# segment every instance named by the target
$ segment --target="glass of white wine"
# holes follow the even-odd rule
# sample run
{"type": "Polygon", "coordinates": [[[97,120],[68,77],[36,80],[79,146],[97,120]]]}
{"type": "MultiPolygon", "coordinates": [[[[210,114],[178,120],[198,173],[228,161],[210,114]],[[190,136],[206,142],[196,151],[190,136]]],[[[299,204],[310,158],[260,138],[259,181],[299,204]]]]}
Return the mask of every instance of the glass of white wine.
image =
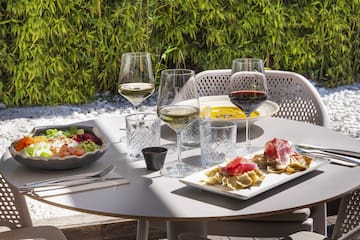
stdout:
{"type": "Polygon", "coordinates": [[[131,52],[122,54],[120,70],[118,82],[118,90],[119,94],[126,98],[133,106],[136,114],[137,113],[137,109],[140,104],[154,93],[155,88],[153,71],[150,53],[142,52],[131,52]]]}
{"type": "Polygon", "coordinates": [[[174,130],[177,136],[177,162],[170,164],[166,164],[161,171],[161,175],[178,178],[181,178],[194,172],[195,168],[187,164],[182,161],[181,153],[180,132],[199,117],[199,103],[195,77],[195,73],[193,70],[185,69],[168,69],[161,72],[160,82],[157,105],[157,113],[160,119],[165,122],[168,126],[174,130]]]}

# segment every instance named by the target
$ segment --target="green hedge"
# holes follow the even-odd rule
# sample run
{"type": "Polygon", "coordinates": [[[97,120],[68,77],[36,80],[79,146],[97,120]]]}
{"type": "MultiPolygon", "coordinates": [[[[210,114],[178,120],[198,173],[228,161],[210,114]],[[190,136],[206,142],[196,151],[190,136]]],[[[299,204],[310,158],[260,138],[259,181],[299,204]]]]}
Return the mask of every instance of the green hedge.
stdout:
{"type": "Polygon", "coordinates": [[[264,59],[268,68],[296,71],[317,80],[328,86],[334,86],[352,83],[359,78],[360,66],[360,0],[285,1],[255,0],[240,1],[200,0],[196,1],[176,0],[153,1],[69,0],[0,0],[0,69],[2,77],[0,81],[0,101],[8,105],[47,105],[69,103],[84,103],[99,93],[109,90],[115,93],[119,62],[121,53],[131,51],[147,51],[153,53],[154,69],[157,75],[164,67],[188,67],[198,71],[217,68],[229,68],[234,57],[256,57],[264,59]]]}

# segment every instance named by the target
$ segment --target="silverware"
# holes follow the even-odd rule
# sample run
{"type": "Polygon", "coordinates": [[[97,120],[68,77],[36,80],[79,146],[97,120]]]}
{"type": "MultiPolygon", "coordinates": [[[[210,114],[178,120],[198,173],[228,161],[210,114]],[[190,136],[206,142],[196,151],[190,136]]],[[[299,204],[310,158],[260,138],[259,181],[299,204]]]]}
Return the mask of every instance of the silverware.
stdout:
{"type": "Polygon", "coordinates": [[[359,165],[360,164],[350,162],[337,159],[335,159],[325,155],[309,153],[301,153],[308,155],[310,157],[314,158],[323,159],[329,161],[331,163],[344,166],[351,167],[355,167],[359,165]]]}
{"type": "Polygon", "coordinates": [[[318,146],[303,144],[297,144],[297,146],[303,149],[306,149],[311,150],[311,149],[315,150],[319,150],[325,152],[333,153],[336,154],[349,156],[355,158],[360,158],[360,152],[348,150],[334,148],[318,146]]]}
{"type": "Polygon", "coordinates": [[[40,191],[43,190],[51,190],[64,188],[69,187],[79,186],[92,183],[101,182],[124,179],[125,180],[123,177],[111,177],[107,178],[102,178],[84,179],[80,179],[69,181],[64,182],[48,183],[40,183],[36,185],[20,187],[19,190],[22,193],[30,192],[35,191],[35,189],[40,191]]]}
{"type": "MultiPolygon", "coordinates": [[[[352,157],[334,153],[330,152],[327,152],[315,149],[306,149],[301,147],[301,145],[298,145],[294,144],[293,147],[300,153],[306,153],[311,154],[315,156],[322,156],[327,158],[331,160],[331,159],[338,160],[333,162],[340,163],[339,161],[342,161],[350,163],[357,165],[360,165],[360,159],[359,159],[352,157]]],[[[349,165],[351,164],[346,164],[349,165]]]]}
{"type": "Polygon", "coordinates": [[[27,183],[24,185],[30,187],[38,186],[43,184],[44,185],[54,183],[68,182],[71,181],[85,179],[94,179],[101,178],[112,172],[115,168],[115,166],[113,165],[111,165],[106,168],[98,172],[89,174],[81,174],[63,177],[44,180],[27,183]]]}

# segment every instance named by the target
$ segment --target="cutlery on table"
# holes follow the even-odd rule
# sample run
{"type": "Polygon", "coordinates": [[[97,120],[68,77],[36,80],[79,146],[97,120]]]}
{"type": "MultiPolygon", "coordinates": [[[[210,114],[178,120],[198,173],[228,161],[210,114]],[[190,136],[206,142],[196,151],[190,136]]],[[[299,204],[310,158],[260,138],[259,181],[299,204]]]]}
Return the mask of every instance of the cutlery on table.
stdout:
{"type": "Polygon", "coordinates": [[[335,154],[344,155],[356,158],[360,158],[360,152],[348,150],[334,148],[318,146],[311,145],[305,144],[296,144],[296,146],[303,149],[312,150],[317,150],[325,152],[333,153],[335,154]]]}
{"type": "Polygon", "coordinates": [[[43,191],[57,189],[72,187],[85,185],[87,184],[103,182],[109,181],[113,181],[124,180],[123,184],[128,182],[128,181],[122,177],[106,177],[108,178],[103,178],[83,179],[79,179],[65,182],[47,183],[41,183],[36,185],[20,187],[19,190],[22,193],[28,192],[35,191],[35,189],[40,191],[43,190],[43,191]]]}
{"type": "Polygon", "coordinates": [[[90,179],[99,179],[107,175],[112,172],[115,168],[115,166],[113,165],[111,165],[106,168],[98,172],[86,174],[79,174],[70,176],[55,178],[38,181],[27,183],[26,182],[25,186],[32,187],[38,186],[43,184],[44,185],[54,183],[69,182],[69,181],[85,179],[89,180],[90,179]]]}
{"type": "Polygon", "coordinates": [[[345,155],[338,154],[330,152],[326,152],[321,150],[315,149],[310,149],[302,148],[301,145],[299,145],[293,144],[294,148],[300,153],[304,153],[313,155],[319,157],[327,158],[328,159],[332,162],[339,164],[350,166],[355,166],[360,165],[360,159],[353,157],[345,155]],[[341,163],[344,162],[344,164],[341,163]]]}

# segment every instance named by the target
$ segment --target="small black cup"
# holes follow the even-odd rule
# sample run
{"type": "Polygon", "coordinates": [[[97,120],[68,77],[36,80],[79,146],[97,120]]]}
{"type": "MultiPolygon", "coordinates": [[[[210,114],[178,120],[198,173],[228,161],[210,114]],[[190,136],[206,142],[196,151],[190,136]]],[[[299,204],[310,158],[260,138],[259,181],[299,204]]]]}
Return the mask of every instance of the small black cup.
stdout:
{"type": "Polygon", "coordinates": [[[148,147],[143,149],[142,150],[142,151],[146,164],[148,170],[151,170],[155,171],[159,170],[163,167],[165,159],[167,153],[167,149],[163,147],[148,147]]]}

